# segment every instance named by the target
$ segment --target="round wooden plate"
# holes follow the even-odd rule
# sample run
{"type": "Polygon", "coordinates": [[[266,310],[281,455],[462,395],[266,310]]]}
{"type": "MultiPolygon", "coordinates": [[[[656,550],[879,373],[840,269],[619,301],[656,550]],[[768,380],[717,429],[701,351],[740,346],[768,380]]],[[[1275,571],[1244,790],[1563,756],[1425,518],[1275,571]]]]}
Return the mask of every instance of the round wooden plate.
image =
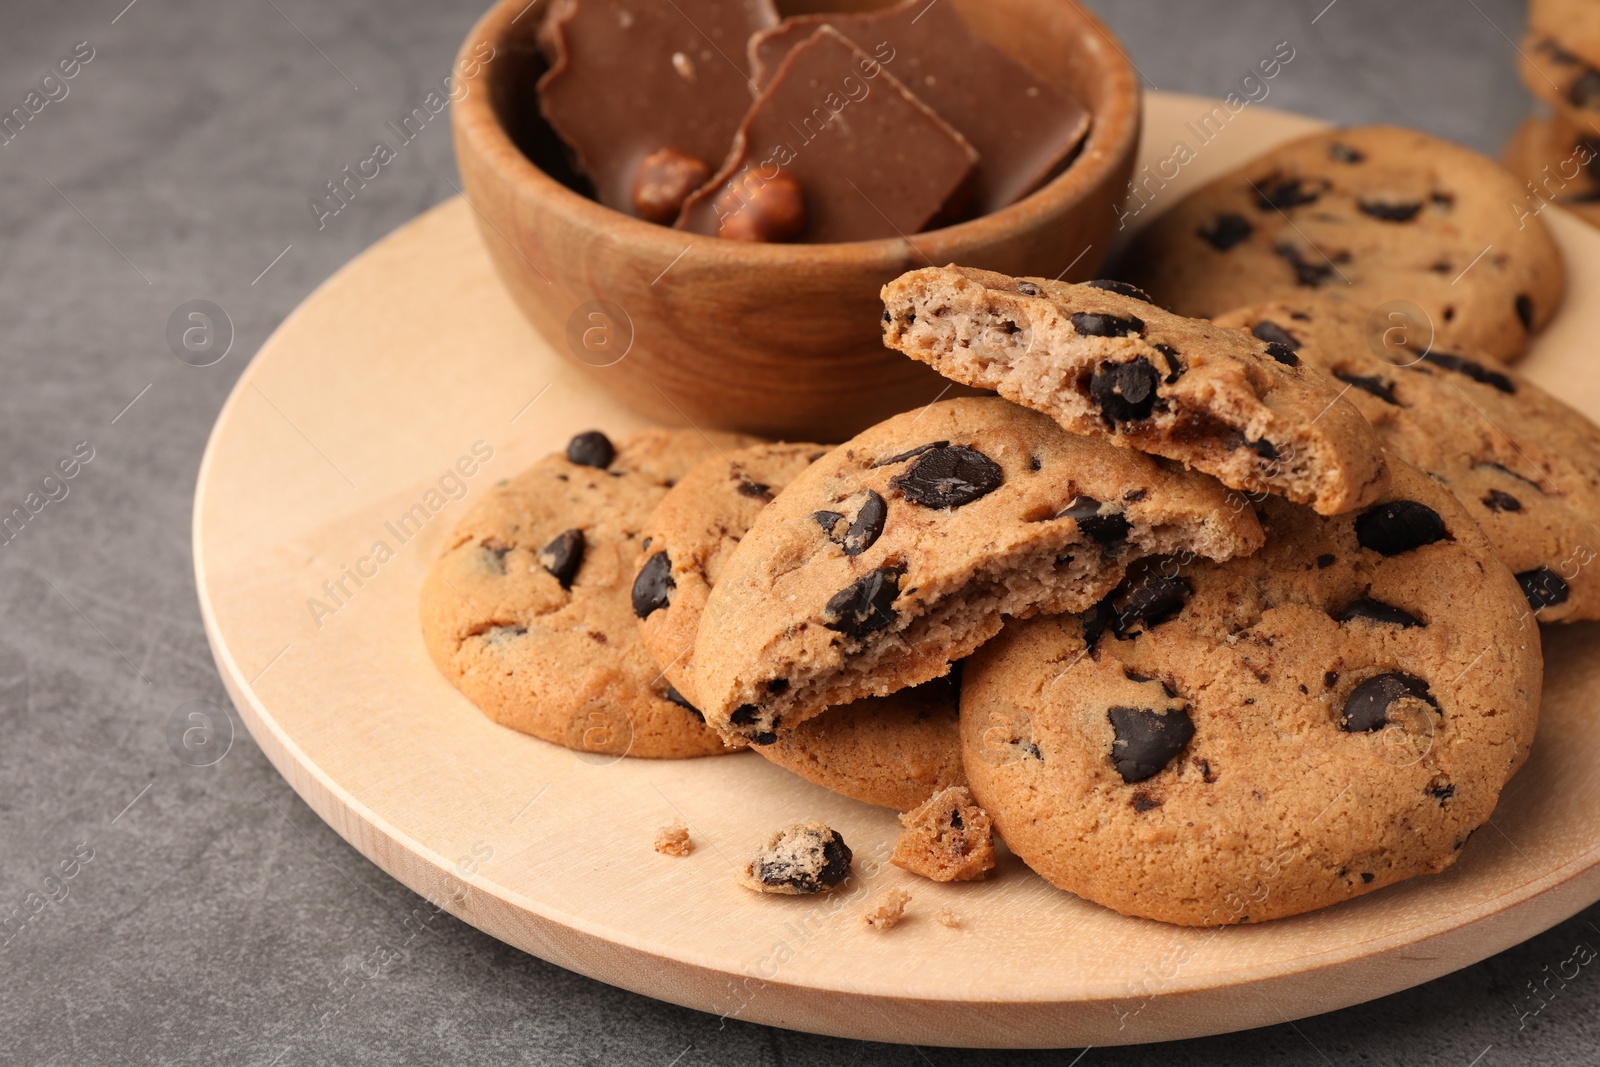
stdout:
{"type": "MultiPolygon", "coordinates": [[[[678,763],[585,757],[491,725],[432,668],[418,630],[416,598],[426,568],[472,498],[587,428],[625,434],[640,421],[585,384],[530,330],[496,282],[468,205],[455,198],[404,227],[343,268],[289,317],[245,372],[218,419],[198,477],[193,534],[200,602],[220,673],[254,739],[308,804],[369,859],[431,901],[497,938],[565,967],[661,999],[744,1020],[858,1038],[967,1046],[1064,1046],[1145,1042],[1243,1029],[1327,1011],[1415,985],[1486,957],[1559,922],[1600,897],[1600,745],[1592,696],[1600,682],[1595,625],[1547,630],[1548,677],[1541,734],[1532,758],[1455,868],[1313,914],[1241,929],[1189,930],[1120,916],[1051,888],[1009,855],[988,883],[942,886],[916,879],[884,862],[898,826],[894,814],[833,796],[750,754],[678,763]],[[734,885],[732,870],[771,829],[810,817],[838,827],[859,857],[852,890],[815,899],[757,897],[734,885]],[[913,893],[909,920],[891,932],[870,932],[859,919],[866,897],[894,885],[913,893]],[[685,860],[652,851],[657,829],[683,817],[700,847],[685,860]],[[934,921],[945,906],[961,917],[958,929],[934,921]]],[[[1204,144],[1197,131],[1216,101],[1152,94],[1143,157],[1166,185],[1148,184],[1144,222],[1199,182],[1318,123],[1252,105],[1204,144]],[[1181,139],[1195,151],[1176,176],[1153,169],[1181,139]]],[[[1534,379],[1600,417],[1600,373],[1588,364],[1600,308],[1572,298],[1525,366],[1534,379]]],[[[1600,234],[1551,210],[1578,294],[1600,287],[1600,234]]]]}

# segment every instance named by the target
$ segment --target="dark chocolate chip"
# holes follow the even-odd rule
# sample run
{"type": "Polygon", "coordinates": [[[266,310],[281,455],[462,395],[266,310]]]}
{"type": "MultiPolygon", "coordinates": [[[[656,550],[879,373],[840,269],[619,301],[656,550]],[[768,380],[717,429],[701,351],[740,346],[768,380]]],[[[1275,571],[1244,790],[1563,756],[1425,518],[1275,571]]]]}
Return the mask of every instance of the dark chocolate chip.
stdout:
{"type": "Polygon", "coordinates": [[[1277,342],[1271,342],[1266,345],[1266,353],[1280,363],[1291,367],[1299,365],[1300,360],[1294,348],[1277,342]]]}
{"type": "Polygon", "coordinates": [[[741,706],[730,714],[730,722],[737,726],[750,726],[755,724],[760,710],[754,705],[745,704],[741,706]]]}
{"type": "Polygon", "coordinates": [[[972,503],[1000,487],[1004,480],[1004,472],[999,465],[976,449],[961,445],[937,447],[918,458],[911,468],[891,479],[890,485],[912,503],[931,508],[956,508],[972,503]]]}
{"type": "Polygon", "coordinates": [[[1522,505],[1518,499],[1503,491],[1497,489],[1490,492],[1481,500],[1485,507],[1494,512],[1518,512],[1522,510],[1522,505]]]}
{"type": "Polygon", "coordinates": [[[703,713],[690,702],[674,687],[669,687],[664,697],[667,701],[683,708],[695,715],[702,723],[705,721],[703,713]]]}
{"type": "Polygon", "coordinates": [[[938,441],[923,445],[872,464],[872,469],[895,465],[916,458],[936,449],[944,448],[949,445],[949,441],[938,441]]]}
{"type": "Polygon", "coordinates": [[[1360,875],[1364,884],[1371,884],[1375,879],[1375,874],[1368,872],[1364,872],[1360,875]]]}
{"type": "Polygon", "coordinates": [[[1439,711],[1438,702],[1433,698],[1425,681],[1407,673],[1392,672],[1374,676],[1359,684],[1346,699],[1340,723],[1341,729],[1352,733],[1377,731],[1388,724],[1388,711],[1396,703],[1407,698],[1420,699],[1439,711]]]}
{"type": "Polygon", "coordinates": [[[1089,287],[1112,292],[1148,303],[1154,303],[1151,297],[1141,289],[1128,283],[1116,280],[1104,279],[1099,279],[1085,283],[1089,287]]]}
{"type": "Polygon", "coordinates": [[[1263,459],[1272,460],[1278,459],[1280,454],[1274,445],[1269,441],[1263,439],[1251,441],[1245,438],[1242,434],[1238,434],[1238,443],[1233,446],[1237,448],[1247,448],[1255,453],[1263,459]]]}
{"type": "Polygon", "coordinates": [[[1163,357],[1168,367],[1168,372],[1163,380],[1167,384],[1172,384],[1179,380],[1187,368],[1181,359],[1176,349],[1170,345],[1158,343],[1153,346],[1163,357]]]}
{"type": "Polygon", "coordinates": [[[766,688],[769,694],[776,696],[780,695],[787,691],[790,687],[790,683],[787,679],[779,678],[769,680],[766,684],[766,688]]]}
{"type": "Polygon", "coordinates": [[[1360,200],[1357,205],[1363,213],[1381,221],[1400,223],[1410,222],[1419,214],[1423,206],[1420,201],[1406,202],[1388,202],[1360,200]]]}
{"type": "Polygon", "coordinates": [[[1373,507],[1360,515],[1354,523],[1359,544],[1386,556],[1395,556],[1451,537],[1438,513],[1426,505],[1411,500],[1396,500],[1373,507]]]}
{"type": "Polygon", "coordinates": [[[671,572],[671,562],[666,552],[658,552],[647,560],[637,576],[632,588],[631,598],[633,610],[638,618],[643,619],[668,605],[672,593],[676,587],[671,572]]]}
{"type": "Polygon", "coordinates": [[[1322,196],[1323,188],[1312,185],[1298,178],[1269,181],[1265,186],[1256,186],[1258,208],[1264,211],[1281,211],[1314,203],[1322,196]]]}
{"type": "Polygon", "coordinates": [[[1037,472],[1042,469],[1042,463],[1037,455],[1030,455],[1029,466],[1030,472],[1037,472]]]}
{"type": "Polygon", "coordinates": [[[747,497],[768,501],[773,499],[770,486],[752,481],[750,479],[741,477],[738,481],[736,488],[738,493],[747,497]]]}
{"type": "Polygon", "coordinates": [[[763,731],[757,733],[750,738],[750,743],[755,746],[760,747],[765,747],[776,743],[777,739],[777,734],[772,731],[763,731]]]}
{"type": "Polygon", "coordinates": [[[1536,611],[1562,604],[1569,599],[1570,589],[1567,583],[1555,572],[1547,567],[1540,567],[1535,569],[1519,573],[1516,577],[1531,607],[1536,611]]]}
{"type": "Polygon", "coordinates": [[[1348,164],[1359,164],[1365,160],[1364,154],[1355,148],[1340,142],[1334,142],[1329,145],[1328,152],[1331,159],[1337,162],[1348,164]]]}
{"type": "Polygon", "coordinates": [[[1274,246],[1274,252],[1289,263],[1294,271],[1297,284],[1309,288],[1318,288],[1327,282],[1335,273],[1335,268],[1331,260],[1325,258],[1319,262],[1314,262],[1305,258],[1296,246],[1280,242],[1274,246]]]}
{"type": "Polygon", "coordinates": [[[854,521],[845,526],[846,519],[842,514],[830,511],[818,511],[813,516],[829,539],[842,548],[847,556],[857,556],[869,549],[878,539],[882,532],[887,516],[887,505],[881,495],[868,489],[866,495],[854,521]]]}
{"type": "Polygon", "coordinates": [[[1152,709],[1114,706],[1107,711],[1114,733],[1111,757],[1113,765],[1126,784],[1147,780],[1162,771],[1182,750],[1194,736],[1195,730],[1192,720],[1186,711],[1175,709],[1161,713],[1152,709]]]}
{"type": "Polygon", "coordinates": [[[1163,801],[1158,797],[1154,796],[1143,790],[1139,790],[1134,793],[1131,804],[1135,811],[1141,814],[1162,806],[1163,801]]]}
{"type": "Polygon", "coordinates": [[[1426,625],[1414,616],[1400,608],[1372,598],[1362,598],[1353,602],[1335,617],[1336,621],[1345,623],[1358,619],[1363,619],[1380,624],[1391,624],[1407,629],[1426,625]]]}
{"type": "Polygon", "coordinates": [[[563,589],[569,589],[583,561],[585,542],[583,531],[575,528],[567,530],[560,534],[540,551],[536,557],[538,564],[557,579],[563,589]]]}
{"type": "Polygon", "coordinates": [[[1454,354],[1432,351],[1421,354],[1422,361],[1462,374],[1480,383],[1488,385],[1506,394],[1515,394],[1516,386],[1507,375],[1486,367],[1480,363],[1454,354]]]}
{"type": "Polygon", "coordinates": [[[1043,295],[1042,290],[1039,286],[1034,283],[1026,281],[1020,281],[1016,283],[1016,290],[1022,295],[1030,297],[1039,297],[1043,295]]]}
{"type": "Polygon", "coordinates": [[[1071,314],[1069,318],[1077,334],[1084,336],[1111,338],[1142,335],[1145,325],[1141,319],[1131,316],[1123,317],[1105,313],[1080,312],[1071,314]]]}
{"type": "Polygon", "coordinates": [[[1158,372],[1142,355],[1128,362],[1117,364],[1102,364],[1096,369],[1091,380],[1090,391],[1091,397],[1106,417],[1115,422],[1137,421],[1149,417],[1157,398],[1158,372]]]}
{"type": "Polygon", "coordinates": [[[1325,569],[1333,565],[1336,561],[1335,555],[1331,554],[1322,554],[1317,557],[1316,562],[1318,569],[1325,569]]]}
{"type": "Polygon", "coordinates": [[[1057,518],[1070,518],[1076,521],[1080,530],[1101,545],[1109,548],[1124,543],[1133,526],[1124,515],[1116,511],[1102,514],[1100,501],[1085,495],[1079,495],[1057,518]]]}
{"type": "Polygon", "coordinates": [[[1332,688],[1337,684],[1339,677],[1338,673],[1333,671],[1327,671],[1324,676],[1324,683],[1326,688],[1332,688]]]}
{"type": "Polygon", "coordinates": [[[1573,83],[1568,92],[1568,100],[1577,108],[1592,108],[1600,105],[1600,71],[1591,68],[1584,71],[1573,83]]]}
{"type": "Polygon", "coordinates": [[[608,437],[600,431],[587,431],[572,438],[568,445],[566,454],[569,461],[578,465],[602,469],[608,468],[615,458],[615,449],[608,437]]]}
{"type": "Polygon", "coordinates": [[[872,633],[889,627],[898,617],[893,605],[899,594],[900,579],[904,576],[904,566],[898,565],[878,568],[831,597],[824,609],[823,624],[829,629],[855,639],[861,639],[872,633]]]}
{"type": "Polygon", "coordinates": [[[1134,503],[1141,502],[1148,496],[1149,490],[1144,488],[1132,490],[1124,494],[1123,499],[1125,502],[1134,503]]]}
{"type": "Polygon", "coordinates": [[[1401,406],[1393,393],[1393,384],[1375,376],[1366,376],[1335,371],[1334,376],[1347,384],[1370,394],[1394,406],[1401,406]]]}
{"type": "Polygon", "coordinates": [[[1139,627],[1147,631],[1176,616],[1185,606],[1193,588],[1185,578],[1155,574],[1150,574],[1130,587],[1120,588],[1110,598],[1111,613],[1108,621],[1118,638],[1127,638],[1139,627]]]}
{"type": "Polygon", "coordinates": [[[1258,339],[1269,344],[1279,344],[1289,349],[1291,353],[1298,352],[1300,343],[1291,333],[1276,323],[1269,320],[1263,319],[1255,325],[1251,334],[1258,339]]]}
{"type": "Polygon", "coordinates": [[[1231,212],[1217,215],[1210,225],[1197,231],[1198,235],[1219,251],[1226,251],[1247,239],[1253,233],[1253,226],[1245,217],[1231,212]]]}
{"type": "Polygon", "coordinates": [[[1441,807],[1455,795],[1455,788],[1453,784],[1446,782],[1436,782],[1427,787],[1427,793],[1436,799],[1441,807]]]}
{"type": "Polygon", "coordinates": [[[1525,294],[1519,294],[1515,297],[1514,304],[1515,312],[1525,331],[1531,332],[1533,328],[1534,308],[1531,299],[1525,294]]]}

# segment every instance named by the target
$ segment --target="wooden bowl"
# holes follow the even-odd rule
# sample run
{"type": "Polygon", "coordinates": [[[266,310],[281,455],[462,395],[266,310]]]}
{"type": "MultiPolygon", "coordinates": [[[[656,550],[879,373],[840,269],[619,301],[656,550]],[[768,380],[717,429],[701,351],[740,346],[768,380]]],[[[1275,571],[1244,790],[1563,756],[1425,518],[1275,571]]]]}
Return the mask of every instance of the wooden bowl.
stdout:
{"type": "MultiPolygon", "coordinates": [[[[842,244],[766,245],[721,240],[654,225],[613,210],[585,196],[562,146],[539,114],[534,84],[546,66],[534,40],[547,0],[501,0],[481,19],[462,46],[462,62],[494,52],[452,111],[455,146],[465,192],[498,273],[522,311],[547,340],[623,403],[658,421],[800,439],[843,440],[876,421],[931,401],[947,384],[928,368],[882,347],[880,286],[911,268],[955,262],[1020,275],[1089,277],[1110,245],[1138,144],[1141,94],[1138,76],[1108,30],[1082,7],[1067,0],[952,0],[981,34],[1039,74],[1076,94],[1093,113],[1091,130],[1075,161],[1042,189],[998,213],[911,237],[842,244]]],[[[883,2],[828,3],[830,9],[880,7],[883,2]]]]}

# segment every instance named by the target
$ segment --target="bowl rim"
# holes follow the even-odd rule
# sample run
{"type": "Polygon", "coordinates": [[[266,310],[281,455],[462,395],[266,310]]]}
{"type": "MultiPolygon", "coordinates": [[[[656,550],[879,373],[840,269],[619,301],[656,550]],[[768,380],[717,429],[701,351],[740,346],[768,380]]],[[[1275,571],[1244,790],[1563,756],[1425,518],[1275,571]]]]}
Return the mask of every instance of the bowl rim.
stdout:
{"type": "MultiPolygon", "coordinates": [[[[1142,78],[1117,39],[1096,16],[1076,0],[1060,0],[1063,13],[1076,21],[1076,31],[1089,39],[1085,52],[1096,59],[1102,80],[1108,83],[1107,103],[1091,111],[1091,126],[1073,161],[1060,174],[1029,195],[998,211],[952,225],[913,234],[853,242],[784,244],[733,241],[651,223],[626,214],[576,192],[547,173],[510,139],[486,86],[450,103],[458,153],[470,149],[484,166],[494,172],[517,199],[532,197],[546,202],[577,228],[628,242],[639,248],[678,257],[696,249],[715,249],[720,262],[730,267],[817,266],[844,260],[896,269],[912,257],[934,262],[959,260],[964,250],[986,247],[1044,224],[1086,198],[1138,148],[1142,109],[1142,78]]],[[[486,42],[505,55],[505,43],[514,26],[539,0],[496,0],[471,29],[457,55],[457,69],[474,58],[473,49],[486,42]]]]}

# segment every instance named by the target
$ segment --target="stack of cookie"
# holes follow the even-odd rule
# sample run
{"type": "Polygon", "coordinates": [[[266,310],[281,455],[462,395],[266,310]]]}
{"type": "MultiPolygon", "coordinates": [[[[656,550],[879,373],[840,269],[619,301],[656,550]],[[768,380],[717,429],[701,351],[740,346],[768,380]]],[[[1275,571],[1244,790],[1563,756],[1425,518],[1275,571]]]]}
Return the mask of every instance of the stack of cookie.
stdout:
{"type": "Polygon", "coordinates": [[[1519,127],[1505,147],[1505,164],[1527,184],[1513,203],[1514,210],[1536,215],[1549,203],[1559,204],[1593,224],[1600,225],[1600,7],[1588,0],[1530,0],[1528,26],[1519,50],[1519,73],[1529,92],[1552,109],[1548,115],[1530,116],[1519,127]]]}
{"type": "MultiPolygon", "coordinates": [[[[941,401],[878,424],[844,444],[774,443],[676,430],[613,442],[591,433],[490,495],[462,525],[424,587],[423,624],[436,663],[491,717],[574,749],[667,758],[748,748],[834,791],[911,813],[895,862],[936,879],[978,879],[991,863],[988,828],[1051,883],[1127,914],[1191,925],[1237,924],[1296,914],[1451,865],[1530,750],[1543,674],[1538,622],[1600,617],[1600,583],[1578,562],[1600,518],[1600,431],[1507,367],[1560,302],[1563,266],[1541,226],[1507,227],[1493,209],[1510,177],[1464,150],[1382,127],[1323,135],[1287,146],[1196,193],[1145,233],[1124,266],[1142,282],[1073,285],[954,267],[914,271],[884,288],[886,344],[994,397],[941,401]],[[1402,336],[1369,330],[1370,312],[1395,299],[1410,308],[1402,336]]],[[[746,882],[784,892],[818,891],[845,877],[850,851],[824,826],[779,833],[746,882]]]]}

